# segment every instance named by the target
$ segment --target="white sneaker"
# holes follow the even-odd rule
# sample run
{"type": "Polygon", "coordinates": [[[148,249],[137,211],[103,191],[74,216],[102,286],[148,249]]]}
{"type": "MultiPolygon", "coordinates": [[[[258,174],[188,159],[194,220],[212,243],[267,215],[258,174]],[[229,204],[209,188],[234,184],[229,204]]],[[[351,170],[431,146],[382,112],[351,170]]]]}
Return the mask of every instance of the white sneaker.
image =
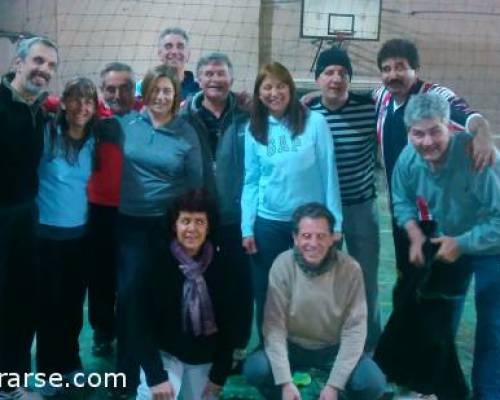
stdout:
{"type": "Polygon", "coordinates": [[[403,394],[399,394],[394,397],[394,400],[438,400],[437,396],[433,394],[429,395],[426,395],[415,392],[411,392],[403,394]]]}
{"type": "Polygon", "coordinates": [[[412,399],[417,400],[438,400],[437,396],[433,394],[427,395],[422,394],[417,392],[411,392],[412,399]]]}

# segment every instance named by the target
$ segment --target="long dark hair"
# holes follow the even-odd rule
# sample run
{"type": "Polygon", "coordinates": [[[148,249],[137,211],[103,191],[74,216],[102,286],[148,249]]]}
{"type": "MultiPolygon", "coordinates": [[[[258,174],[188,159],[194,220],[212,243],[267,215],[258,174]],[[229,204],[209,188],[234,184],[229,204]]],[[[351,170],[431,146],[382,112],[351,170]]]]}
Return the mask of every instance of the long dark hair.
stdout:
{"type": "Polygon", "coordinates": [[[303,132],[307,116],[307,112],[297,98],[296,89],[292,76],[286,67],[276,61],[265,65],[261,68],[256,78],[253,95],[253,105],[250,120],[250,132],[257,141],[265,145],[268,143],[268,123],[269,109],[261,102],[259,94],[260,88],[263,82],[266,78],[271,76],[287,85],[290,91],[290,101],[285,111],[284,117],[285,121],[292,133],[292,138],[303,132]]]}
{"type": "Polygon", "coordinates": [[[76,77],[66,83],[61,99],[61,104],[55,118],[50,122],[49,127],[50,153],[53,158],[57,156],[59,149],[61,149],[67,162],[73,165],[77,162],[79,152],[89,137],[93,126],[97,118],[96,112],[94,114],[84,128],[84,136],[80,139],[74,139],[69,136],[69,125],[66,118],[66,111],[61,105],[72,98],[83,98],[90,99],[94,102],[96,111],[98,106],[98,99],[96,86],[90,79],[82,77],[76,77]],[[58,139],[58,128],[61,132],[60,142],[58,139]]]}

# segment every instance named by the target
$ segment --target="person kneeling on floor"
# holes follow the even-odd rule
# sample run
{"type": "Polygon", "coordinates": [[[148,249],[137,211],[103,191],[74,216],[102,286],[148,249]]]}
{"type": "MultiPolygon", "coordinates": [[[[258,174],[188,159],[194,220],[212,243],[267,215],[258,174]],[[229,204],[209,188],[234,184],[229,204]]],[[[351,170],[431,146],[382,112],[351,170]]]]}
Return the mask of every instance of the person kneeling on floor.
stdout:
{"type": "Polygon", "coordinates": [[[345,253],[336,250],[335,244],[340,238],[333,231],[335,219],[325,206],[318,203],[308,203],[298,208],[293,215],[293,230],[294,248],[280,254],[274,262],[269,274],[269,285],[264,315],[263,330],[265,350],[256,352],[249,357],[244,367],[244,372],[248,381],[259,389],[266,399],[298,400],[302,397],[292,380],[292,370],[314,368],[329,371],[329,377],[320,395],[320,400],[336,400],[342,391],[350,399],[377,400],[384,392],[386,383],[384,375],[375,363],[363,353],[367,330],[367,310],[362,272],[358,263],[345,253]]]}

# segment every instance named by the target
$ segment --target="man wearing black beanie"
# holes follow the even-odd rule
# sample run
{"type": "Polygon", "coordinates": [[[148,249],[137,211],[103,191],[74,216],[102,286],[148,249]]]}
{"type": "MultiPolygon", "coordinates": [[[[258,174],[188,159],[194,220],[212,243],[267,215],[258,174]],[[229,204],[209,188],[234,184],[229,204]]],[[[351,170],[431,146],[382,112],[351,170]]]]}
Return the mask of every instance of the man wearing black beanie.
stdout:
{"type": "Polygon", "coordinates": [[[349,85],[353,72],[351,61],[347,52],[339,48],[332,48],[322,52],[317,61],[315,73],[316,82],[321,91],[321,96],[313,99],[310,104],[310,108],[321,113],[327,120],[334,142],[342,203],[342,211],[344,216],[343,229],[345,240],[349,254],[358,261],[362,268],[364,278],[368,311],[368,332],[365,351],[372,352],[377,342],[381,332],[380,314],[377,300],[378,296],[379,233],[378,212],[376,207],[375,178],[374,172],[376,148],[376,130],[375,109],[371,99],[349,92],[349,85]]]}
{"type": "Polygon", "coordinates": [[[353,72],[350,58],[346,51],[340,48],[334,47],[333,48],[323,51],[320,55],[316,64],[315,75],[315,79],[317,80],[320,74],[328,67],[334,65],[340,66],[344,67],[346,71],[349,76],[349,80],[351,80],[353,72]]]}

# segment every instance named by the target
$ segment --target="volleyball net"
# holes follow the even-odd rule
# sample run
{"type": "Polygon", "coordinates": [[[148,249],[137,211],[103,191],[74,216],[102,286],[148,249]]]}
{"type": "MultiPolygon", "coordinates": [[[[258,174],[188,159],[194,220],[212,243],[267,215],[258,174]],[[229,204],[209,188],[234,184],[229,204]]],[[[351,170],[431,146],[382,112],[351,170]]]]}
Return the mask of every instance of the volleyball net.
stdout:
{"type": "Polygon", "coordinates": [[[17,37],[33,34],[44,34],[55,40],[60,48],[60,66],[52,89],[58,92],[66,80],[76,75],[84,75],[98,82],[101,69],[108,62],[119,61],[131,64],[139,80],[150,66],[158,65],[157,42],[159,32],[168,27],[181,27],[189,33],[191,52],[188,69],[193,69],[199,56],[217,50],[228,54],[234,65],[235,90],[251,90],[259,65],[271,61],[279,61],[289,68],[295,78],[312,86],[314,75],[311,71],[319,46],[323,49],[333,45],[341,45],[350,52],[354,69],[353,84],[374,85],[380,77],[376,62],[377,51],[385,40],[401,36],[415,41],[420,51],[422,68],[419,73],[423,78],[448,86],[468,100],[470,104],[488,117],[495,132],[500,132],[500,38],[500,3],[496,0],[451,0],[410,2],[406,0],[258,0],[32,0],[21,1],[0,0],[0,72],[5,73],[14,54],[17,37]]]}

